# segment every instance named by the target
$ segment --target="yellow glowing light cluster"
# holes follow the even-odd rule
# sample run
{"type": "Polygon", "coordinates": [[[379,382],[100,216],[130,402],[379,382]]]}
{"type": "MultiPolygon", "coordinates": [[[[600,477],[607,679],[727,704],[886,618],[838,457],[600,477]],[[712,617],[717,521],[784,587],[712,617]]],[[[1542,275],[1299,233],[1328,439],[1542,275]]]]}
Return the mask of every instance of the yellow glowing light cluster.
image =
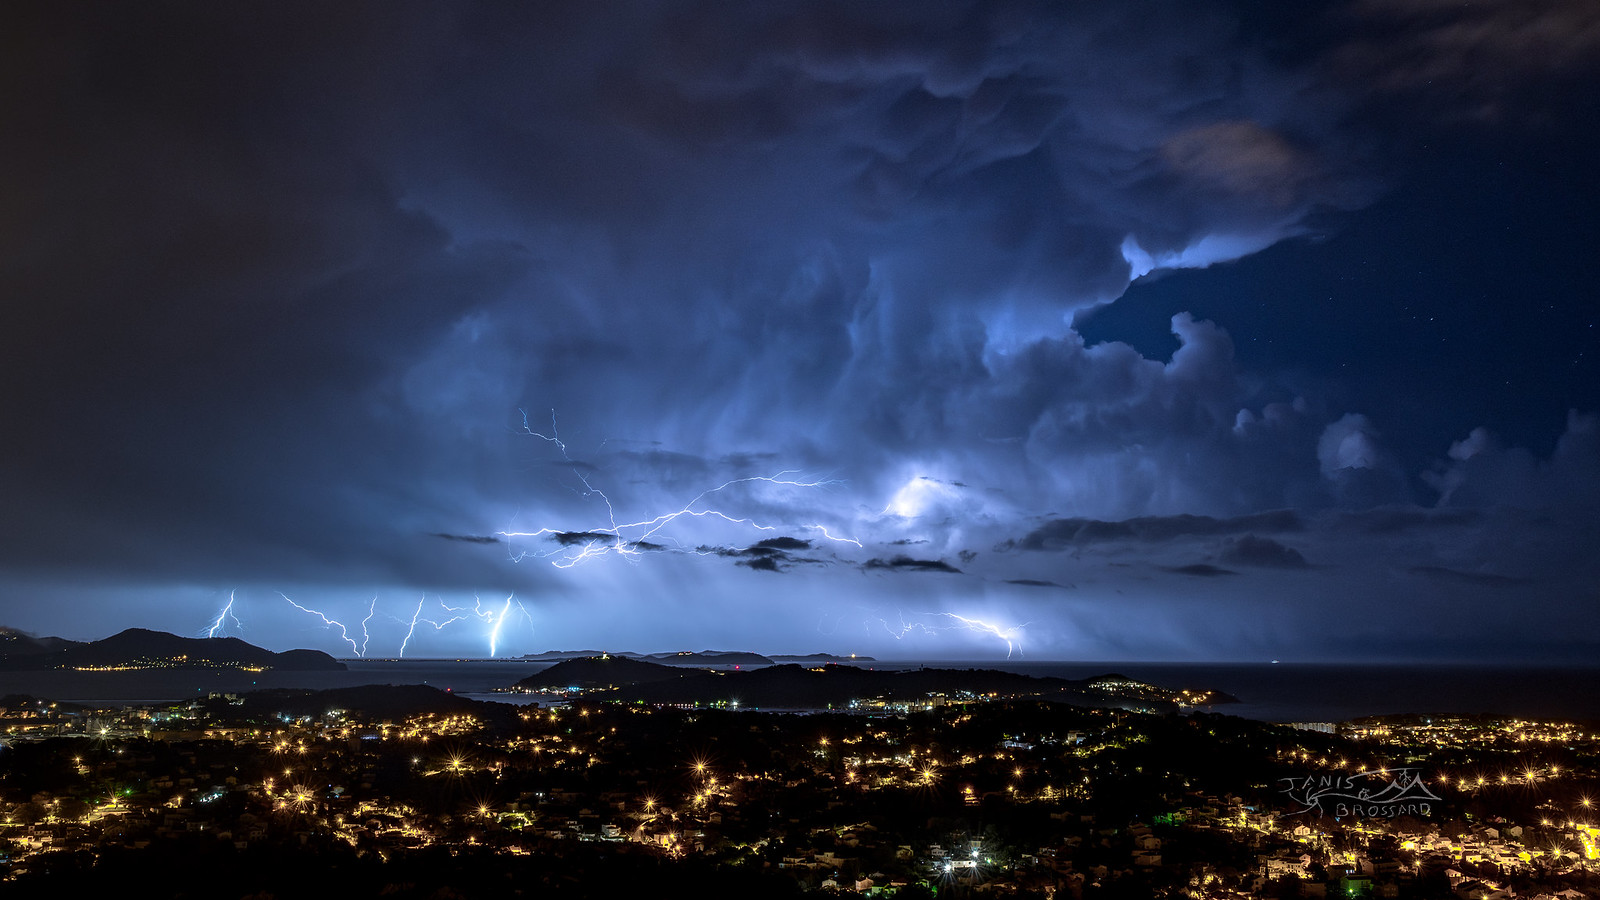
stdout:
{"type": "Polygon", "coordinates": [[[88,672],[116,672],[176,668],[204,668],[229,669],[250,672],[260,672],[267,671],[269,667],[247,664],[241,662],[204,659],[190,660],[185,654],[168,658],[139,658],[125,663],[108,665],[83,665],[71,667],[73,671],[88,672]]]}
{"type": "Polygon", "coordinates": [[[1600,829],[1593,826],[1581,825],[1576,828],[1585,859],[1590,860],[1600,859],[1600,829]]]}

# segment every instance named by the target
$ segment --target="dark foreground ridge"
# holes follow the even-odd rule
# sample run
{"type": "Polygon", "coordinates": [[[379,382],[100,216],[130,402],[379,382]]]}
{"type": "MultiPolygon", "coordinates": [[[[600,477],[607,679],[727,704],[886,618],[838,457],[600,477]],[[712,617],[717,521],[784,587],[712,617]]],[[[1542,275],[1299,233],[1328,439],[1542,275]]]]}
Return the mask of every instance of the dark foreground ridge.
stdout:
{"type": "Polygon", "coordinates": [[[139,628],[130,628],[110,637],[90,642],[77,642],[55,637],[35,638],[13,629],[0,629],[0,670],[23,671],[62,669],[85,671],[127,671],[157,669],[236,669],[244,671],[345,671],[346,666],[322,651],[303,649],[274,652],[233,637],[193,638],[139,628]]]}
{"type": "Polygon", "coordinates": [[[964,699],[980,697],[1045,700],[1089,707],[1119,707],[1158,712],[1237,701],[1218,691],[1174,691],[1113,674],[1082,680],[1030,676],[985,669],[922,669],[902,671],[883,671],[844,665],[778,665],[752,670],[711,670],[669,666],[637,659],[605,655],[564,661],[516,683],[515,690],[589,695],[595,699],[660,704],[724,704],[760,708],[838,708],[865,700],[886,703],[927,702],[929,698],[964,699]]]}
{"type": "Polygon", "coordinates": [[[323,719],[332,711],[364,721],[402,721],[419,717],[432,718],[459,716],[473,717],[494,728],[508,727],[518,718],[518,709],[510,705],[471,699],[427,685],[395,684],[326,689],[278,689],[258,690],[232,696],[222,695],[195,702],[213,720],[232,724],[302,718],[323,719]]]}

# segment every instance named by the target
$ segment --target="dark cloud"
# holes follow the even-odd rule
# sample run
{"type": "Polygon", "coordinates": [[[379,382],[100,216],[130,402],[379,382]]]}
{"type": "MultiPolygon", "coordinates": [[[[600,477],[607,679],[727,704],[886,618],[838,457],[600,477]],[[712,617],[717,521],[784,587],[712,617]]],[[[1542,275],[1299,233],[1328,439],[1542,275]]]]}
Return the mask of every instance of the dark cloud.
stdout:
{"type": "MultiPolygon", "coordinates": [[[[537,462],[605,485],[646,484],[684,502],[728,472],[849,459],[856,491],[877,489],[890,460],[930,437],[1008,436],[1028,421],[989,422],[974,414],[997,391],[1025,403],[1032,386],[985,378],[985,353],[1018,339],[1059,336],[1061,311],[1115,298],[1129,276],[1126,245],[1174,266],[1230,257],[1304,230],[1312,210],[1349,201],[1348,148],[1330,125],[1285,96],[1306,78],[1239,41],[1224,9],[1166,7],[1158,17],[1025,4],[1010,12],[980,5],[922,14],[911,28],[899,12],[804,3],[778,12],[636,8],[627,25],[581,10],[354,8],[333,17],[291,2],[240,30],[228,12],[191,16],[179,30],[153,9],[123,8],[103,29],[68,11],[26,15],[5,54],[14,77],[0,102],[25,141],[7,142],[5,171],[44,173],[10,188],[0,233],[20,235],[0,268],[0,288],[35,302],[7,307],[1,361],[7,420],[38,440],[10,448],[5,470],[31,472],[13,495],[71,511],[94,499],[109,566],[130,562],[178,572],[192,547],[230,569],[269,573],[277,566],[263,546],[302,543],[386,569],[414,562],[347,538],[423,507],[454,534],[516,487],[499,475],[550,447],[509,440],[513,410],[559,408],[564,434],[588,434],[537,462]],[[185,551],[151,555],[107,536],[152,528],[185,551]],[[243,517],[224,539],[211,527],[208,505],[271,511],[243,517]]],[[[572,478],[557,508],[594,498],[572,478]]]]}
{"type": "Polygon", "coordinates": [[[759,571],[778,572],[787,571],[796,564],[826,565],[827,560],[811,557],[796,556],[792,551],[812,549],[813,544],[809,541],[788,536],[781,536],[774,538],[766,539],[745,548],[700,546],[694,552],[703,555],[713,555],[736,560],[735,564],[759,571]]]}
{"type": "Polygon", "coordinates": [[[916,559],[901,555],[897,555],[887,560],[876,558],[869,559],[863,564],[863,568],[869,570],[912,571],[942,572],[944,573],[961,574],[961,570],[950,565],[940,560],[930,560],[916,559]]]}
{"type": "Polygon", "coordinates": [[[791,551],[808,549],[812,548],[812,542],[805,540],[787,536],[781,536],[762,540],[754,545],[751,549],[791,551]]]}
{"type": "Polygon", "coordinates": [[[580,546],[597,542],[604,543],[614,543],[618,541],[618,535],[613,533],[593,532],[558,532],[548,535],[549,539],[558,543],[563,546],[580,546]]]}
{"type": "Polygon", "coordinates": [[[1073,589],[1073,585],[1065,585],[1046,580],[1028,579],[1007,579],[1005,583],[1023,586],[1048,588],[1073,589]]]}
{"type": "Polygon", "coordinates": [[[1578,94],[1600,71],[1600,15],[1591,5],[1560,0],[1499,0],[1469,5],[1437,0],[1360,0],[1341,12],[1341,23],[1352,30],[1351,37],[1329,59],[1341,77],[1421,115],[1481,125],[1512,119],[1542,125],[1546,116],[1574,113],[1578,94]]]}
{"type": "MultiPolygon", "coordinates": [[[[311,4],[292,0],[244,13],[234,7],[11,5],[0,11],[0,297],[0,495],[0,613],[35,617],[60,608],[191,632],[237,584],[265,643],[327,639],[276,592],[328,609],[396,596],[388,617],[409,622],[417,596],[472,623],[513,594],[546,636],[592,647],[594,622],[654,642],[666,627],[742,645],[740,627],[786,638],[865,605],[1030,622],[1030,635],[1061,652],[1211,652],[1211,622],[1247,620],[1257,641],[1316,642],[1347,596],[1436,598],[1452,585],[1432,572],[1544,572],[1562,590],[1589,576],[1600,493],[1589,283],[1580,250],[1597,242],[1593,178],[1545,154],[1490,153],[1568,204],[1527,208],[1519,184],[1436,174],[1452,203],[1427,205],[1426,234],[1527,232],[1521,251],[1486,239],[1465,251],[1511,273],[1569,265],[1570,284],[1361,284],[1356,302],[1303,274],[1319,266],[1338,285],[1387,259],[1411,265],[1419,240],[1378,207],[1352,246],[1347,218],[1392,185],[1403,191],[1417,146],[1459,148],[1479,135],[1526,128],[1521,146],[1593,147],[1580,103],[1593,95],[1594,17],[1570,4],[1334,3],[1312,24],[1244,4],[1202,2],[699,5],[311,4]],[[1444,398],[1403,376],[1423,368],[1524,377],[1525,367],[1479,357],[1460,339],[1513,324],[1532,335],[1521,352],[1571,381],[1529,380],[1526,418],[1576,406],[1565,428],[1502,421],[1467,388],[1444,398]],[[1252,569],[1249,579],[1188,583],[1182,615],[1148,574],[1187,558],[1252,569]],[[1057,596],[993,589],[1023,557],[970,549],[1031,550],[1020,586],[1078,585],[1070,624],[1057,596]],[[1306,584],[1296,619],[1264,621],[1249,610],[1290,578],[1306,584]],[[860,601],[860,571],[966,572],[972,579],[875,579],[860,601]],[[1480,232],[1456,231],[1458,203],[1493,197],[1480,232]],[[761,622],[751,622],[748,577],[724,561],[766,573],[761,622]],[[1119,334],[1111,310],[1149,317],[1148,334],[1119,334]],[[1154,309],[1152,288],[1181,283],[1182,306],[1154,309]],[[1335,338],[1317,326],[1333,312],[1355,324],[1335,338]],[[455,545],[505,542],[509,553],[464,553],[455,545]],[[1512,315],[1505,297],[1547,298],[1512,315]],[[1384,414],[1360,399],[1397,397],[1384,414]]],[[[1538,602],[1530,585],[1504,585],[1504,597],[1538,602]]]]}
{"type": "Polygon", "coordinates": [[[1197,563],[1174,567],[1163,567],[1163,571],[1192,576],[1205,577],[1230,576],[1240,574],[1231,570],[1204,563],[1197,563]]]}
{"type": "Polygon", "coordinates": [[[488,535],[458,535],[439,532],[434,532],[430,536],[452,541],[479,544],[497,544],[502,542],[501,538],[488,535]]]}
{"type": "Polygon", "coordinates": [[[628,551],[661,551],[669,549],[665,545],[649,541],[620,539],[617,534],[601,532],[557,532],[547,535],[548,539],[564,547],[590,548],[596,545],[620,547],[628,551]]]}
{"type": "Polygon", "coordinates": [[[1218,558],[1223,562],[1234,565],[1286,568],[1306,568],[1308,563],[1300,551],[1269,538],[1260,537],[1253,534],[1247,534],[1236,537],[1224,539],[1218,558]]]}

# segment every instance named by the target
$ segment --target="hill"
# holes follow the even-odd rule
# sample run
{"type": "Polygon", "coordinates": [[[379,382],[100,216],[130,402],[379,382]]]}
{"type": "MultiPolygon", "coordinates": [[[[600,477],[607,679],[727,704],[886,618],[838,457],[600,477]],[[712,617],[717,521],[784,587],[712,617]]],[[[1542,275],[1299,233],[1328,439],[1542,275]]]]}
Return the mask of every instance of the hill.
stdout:
{"type": "Polygon", "coordinates": [[[281,716],[321,718],[336,710],[357,714],[369,721],[401,721],[417,715],[469,715],[489,718],[503,724],[510,724],[517,719],[517,709],[505,705],[472,700],[425,685],[367,685],[354,687],[321,690],[273,689],[248,692],[235,701],[220,698],[204,701],[208,714],[221,721],[267,721],[281,716]]]}
{"type": "Polygon", "coordinates": [[[524,654],[521,659],[531,661],[559,661],[571,659],[594,657],[608,655],[638,658],[643,654],[629,652],[613,653],[609,654],[605,651],[597,650],[549,650],[535,654],[524,654]]]}
{"type": "Polygon", "coordinates": [[[80,643],[57,637],[36,637],[20,630],[0,625],[0,659],[15,657],[19,659],[31,657],[44,656],[78,645],[80,643]]]}
{"type": "Polygon", "coordinates": [[[190,638],[141,628],[130,628],[110,637],[90,642],[72,642],[57,638],[17,638],[0,641],[0,669],[15,670],[70,669],[84,671],[119,671],[154,669],[217,668],[246,670],[341,671],[347,667],[327,654],[313,650],[270,651],[233,637],[190,638]]]}
{"type": "Polygon", "coordinates": [[[855,664],[863,662],[876,662],[875,657],[854,655],[844,656],[822,652],[800,655],[772,655],[771,659],[777,663],[820,664],[833,662],[855,664]]]}
{"type": "Polygon", "coordinates": [[[543,688],[560,689],[574,687],[588,689],[628,685],[633,686],[681,679],[699,672],[643,660],[619,656],[602,655],[563,661],[518,682],[516,686],[531,689],[543,688]]]}
{"type": "Polygon", "coordinates": [[[737,665],[744,666],[768,666],[774,664],[774,660],[761,654],[745,651],[685,651],[651,654],[643,658],[668,665],[715,666],[737,665]]]}
{"type": "Polygon", "coordinates": [[[741,671],[678,668],[618,657],[598,657],[562,662],[515,684],[517,689],[591,693],[602,699],[667,704],[704,704],[735,703],[746,708],[840,708],[854,701],[893,703],[936,701],[951,702],[997,697],[1042,699],[1082,706],[1172,711],[1183,705],[1229,703],[1234,699],[1218,692],[1188,695],[1112,674],[1080,681],[975,669],[928,669],[885,671],[838,665],[813,666],[779,665],[741,671]]]}

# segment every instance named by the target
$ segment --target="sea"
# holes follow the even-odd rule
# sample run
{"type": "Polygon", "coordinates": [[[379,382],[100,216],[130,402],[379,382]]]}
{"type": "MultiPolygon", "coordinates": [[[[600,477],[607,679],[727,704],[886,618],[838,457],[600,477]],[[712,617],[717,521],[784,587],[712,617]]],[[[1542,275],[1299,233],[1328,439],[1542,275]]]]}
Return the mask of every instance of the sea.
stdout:
{"type": "MultiPolygon", "coordinates": [[[[1411,713],[1425,715],[1489,715],[1547,719],[1600,720],[1600,666],[1516,666],[1437,664],[1206,663],[983,660],[857,661],[864,668],[900,670],[924,667],[955,669],[995,669],[1029,675],[1080,679],[1115,673],[1164,687],[1219,690],[1240,701],[1216,706],[1209,711],[1270,722],[1340,722],[1366,716],[1411,713]]],[[[375,684],[426,684],[474,699],[532,703],[533,697],[493,692],[546,668],[553,663],[510,659],[345,659],[347,671],[242,673],[217,670],[163,670],[110,673],[72,672],[0,672],[0,696],[18,694],[86,704],[158,702],[274,688],[324,689],[375,684]]]]}

